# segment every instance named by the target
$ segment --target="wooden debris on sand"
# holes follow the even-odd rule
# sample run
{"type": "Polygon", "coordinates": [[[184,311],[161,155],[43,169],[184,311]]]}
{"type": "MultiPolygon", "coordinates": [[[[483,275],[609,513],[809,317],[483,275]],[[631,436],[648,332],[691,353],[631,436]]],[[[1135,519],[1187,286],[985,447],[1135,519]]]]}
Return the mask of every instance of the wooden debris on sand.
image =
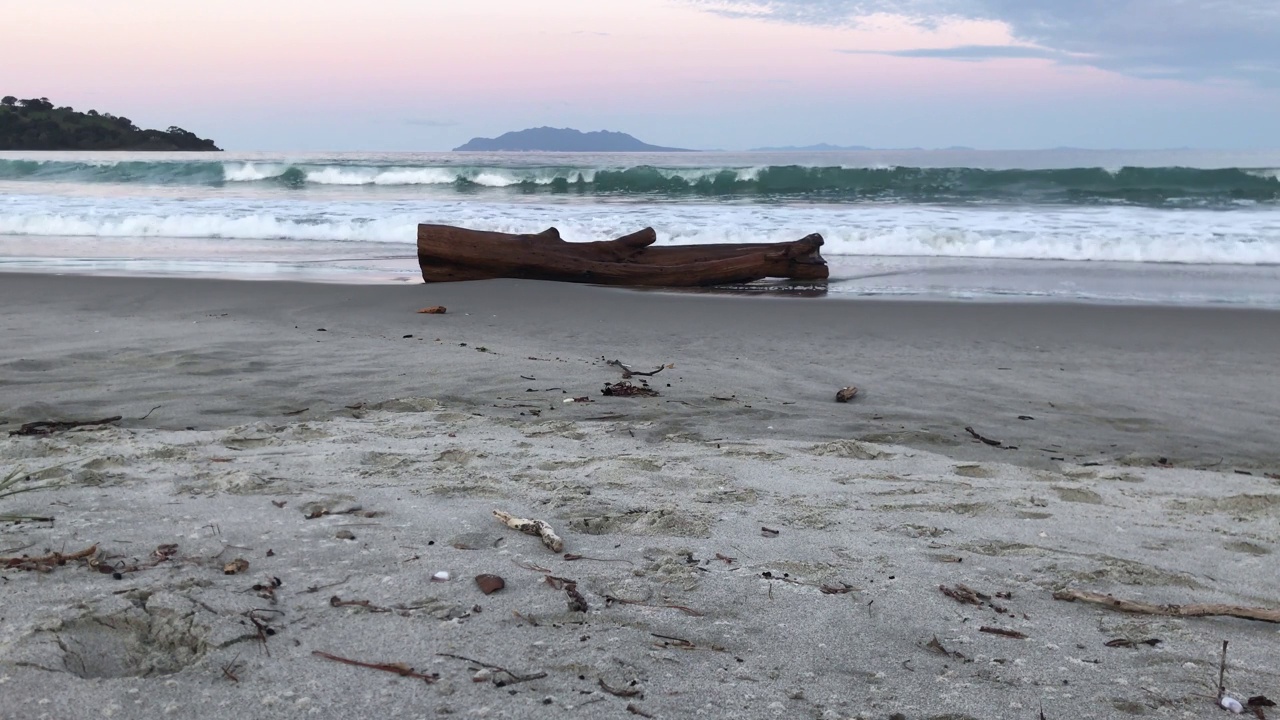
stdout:
{"type": "Polygon", "coordinates": [[[829,270],[819,251],[824,239],[815,233],[794,242],[653,247],[657,233],[650,227],[613,240],[590,242],[566,242],[554,227],[535,234],[510,234],[423,223],[418,228],[418,257],[425,282],[442,282],[502,278],[528,279],[615,285],[661,287],[694,287],[749,282],[766,278],[787,278],[797,280],[827,280],[829,270]]]}
{"type": "Polygon", "coordinates": [[[1273,623],[1280,623],[1280,609],[1240,606],[1221,604],[1158,605],[1144,602],[1123,599],[1100,593],[1070,589],[1057,591],[1053,595],[1054,599],[1069,602],[1079,601],[1109,607],[1119,611],[1140,614],[1175,617],[1200,617],[1223,616],[1273,623]]]}
{"type": "Polygon", "coordinates": [[[494,510],[493,515],[498,521],[511,528],[521,532],[539,537],[547,548],[558,553],[563,551],[563,540],[558,536],[550,525],[543,520],[519,518],[501,510],[494,510]]]}

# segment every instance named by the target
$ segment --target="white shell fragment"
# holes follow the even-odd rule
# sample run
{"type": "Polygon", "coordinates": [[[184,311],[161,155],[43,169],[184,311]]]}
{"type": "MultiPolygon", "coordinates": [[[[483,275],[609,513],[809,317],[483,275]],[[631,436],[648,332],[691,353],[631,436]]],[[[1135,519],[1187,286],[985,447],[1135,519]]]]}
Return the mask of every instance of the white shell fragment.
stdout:
{"type": "Polygon", "coordinates": [[[1235,699],[1229,696],[1224,696],[1220,699],[1219,703],[1222,707],[1234,713],[1239,714],[1243,713],[1244,709],[1241,703],[1235,699]]]}
{"type": "Polygon", "coordinates": [[[439,571],[432,575],[432,581],[439,582],[446,582],[450,580],[450,573],[447,571],[439,571]]]}

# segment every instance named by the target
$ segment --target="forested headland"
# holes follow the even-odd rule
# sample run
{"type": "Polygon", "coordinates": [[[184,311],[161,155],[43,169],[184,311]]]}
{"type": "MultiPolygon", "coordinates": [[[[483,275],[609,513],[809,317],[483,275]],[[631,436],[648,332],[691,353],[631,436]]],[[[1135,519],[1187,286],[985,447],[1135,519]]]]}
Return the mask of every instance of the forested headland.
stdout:
{"type": "Polygon", "coordinates": [[[19,99],[13,96],[6,96],[0,100],[0,150],[121,150],[144,151],[215,151],[220,150],[212,140],[202,138],[180,127],[172,126],[164,131],[138,128],[129,118],[91,110],[80,112],[68,106],[57,107],[46,98],[19,99]]]}

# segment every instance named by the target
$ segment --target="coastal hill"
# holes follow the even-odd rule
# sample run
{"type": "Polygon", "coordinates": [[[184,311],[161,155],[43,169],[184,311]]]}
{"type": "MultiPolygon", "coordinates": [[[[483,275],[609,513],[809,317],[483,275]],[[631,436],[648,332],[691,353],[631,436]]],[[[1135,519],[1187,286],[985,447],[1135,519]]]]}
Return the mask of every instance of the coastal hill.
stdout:
{"type": "Polygon", "coordinates": [[[219,151],[213,140],[203,139],[180,127],[172,126],[165,131],[140,129],[127,118],[93,110],[78,112],[70,107],[56,107],[46,98],[20,100],[10,95],[0,99],[0,150],[121,150],[144,151],[219,151]]]}
{"type": "Polygon", "coordinates": [[[475,138],[453,150],[455,151],[519,152],[526,151],[569,152],[693,152],[685,149],[656,146],[645,143],[626,133],[607,131],[582,132],[577,129],[540,127],[518,131],[508,132],[496,138],[475,138]]]}

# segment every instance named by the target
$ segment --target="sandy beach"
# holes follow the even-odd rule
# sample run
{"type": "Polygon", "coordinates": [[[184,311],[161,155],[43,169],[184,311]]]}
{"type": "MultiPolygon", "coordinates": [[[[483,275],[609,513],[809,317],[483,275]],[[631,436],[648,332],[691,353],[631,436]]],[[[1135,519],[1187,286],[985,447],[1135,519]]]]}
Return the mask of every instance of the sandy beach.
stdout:
{"type": "Polygon", "coordinates": [[[1225,685],[1231,697],[1280,696],[1280,625],[1243,619],[1158,617],[1054,598],[1065,590],[1089,591],[1158,605],[1201,603],[1280,609],[1275,553],[1280,542],[1280,381],[1280,313],[1260,310],[1018,303],[939,303],[671,294],[512,281],[437,285],[358,286],[200,280],[0,275],[0,431],[43,420],[122,419],[44,436],[0,435],[0,479],[20,467],[43,489],[0,499],[0,513],[50,518],[0,524],[0,718],[474,717],[1019,718],[1215,717],[1222,641],[1230,641],[1225,685]],[[496,521],[493,510],[548,522],[564,541],[559,552],[496,521]],[[614,359],[648,375],[627,380],[658,392],[654,397],[604,397],[602,387],[625,379],[614,359]],[[474,578],[499,575],[506,587],[486,596],[474,578]],[[835,403],[837,389],[858,386],[853,402],[835,403]],[[443,304],[443,316],[415,311],[443,304]]]}

